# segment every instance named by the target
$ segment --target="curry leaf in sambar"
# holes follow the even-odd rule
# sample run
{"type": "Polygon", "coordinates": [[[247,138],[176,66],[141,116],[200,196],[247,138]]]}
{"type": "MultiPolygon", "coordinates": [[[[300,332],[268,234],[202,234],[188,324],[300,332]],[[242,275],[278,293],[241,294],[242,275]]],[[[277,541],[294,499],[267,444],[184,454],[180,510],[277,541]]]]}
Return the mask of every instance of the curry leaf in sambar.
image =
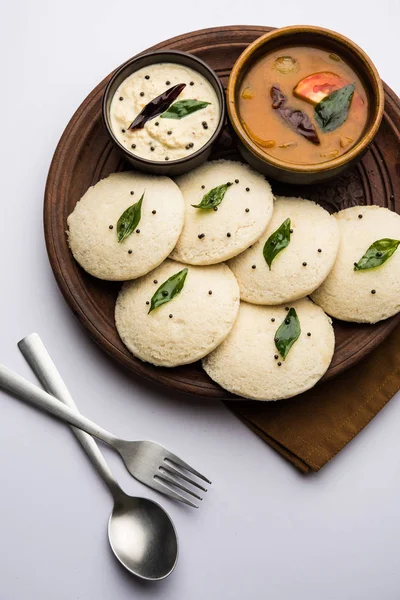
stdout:
{"type": "Polygon", "coordinates": [[[351,83],[333,92],[321,100],[315,107],[315,118],[320,128],[325,132],[330,132],[335,130],[343,124],[347,118],[352,98],[354,93],[355,87],[354,83],[351,83]]]}

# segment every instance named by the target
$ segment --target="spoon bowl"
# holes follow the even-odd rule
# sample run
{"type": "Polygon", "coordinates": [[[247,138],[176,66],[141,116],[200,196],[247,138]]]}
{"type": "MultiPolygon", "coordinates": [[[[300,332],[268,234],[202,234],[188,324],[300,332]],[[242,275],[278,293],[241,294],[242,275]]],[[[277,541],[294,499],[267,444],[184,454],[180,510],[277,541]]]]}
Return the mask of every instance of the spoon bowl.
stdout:
{"type": "Polygon", "coordinates": [[[178,556],[178,545],[176,532],[173,524],[167,513],[157,503],[145,498],[133,497],[121,493],[116,500],[109,520],[108,533],[111,547],[115,556],[124,567],[139,578],[147,580],[160,580],[165,578],[174,570],[178,556]]]}

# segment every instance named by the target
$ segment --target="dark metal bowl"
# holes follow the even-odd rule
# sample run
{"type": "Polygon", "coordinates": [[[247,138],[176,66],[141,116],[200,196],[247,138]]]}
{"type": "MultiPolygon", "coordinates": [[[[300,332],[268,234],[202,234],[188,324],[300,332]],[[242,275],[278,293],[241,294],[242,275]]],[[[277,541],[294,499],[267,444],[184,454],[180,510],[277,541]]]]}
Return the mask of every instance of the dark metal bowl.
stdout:
{"type": "Polygon", "coordinates": [[[199,166],[209,158],[213,145],[218,138],[223,128],[226,116],[226,106],[224,89],[220,80],[214,71],[202,60],[185,52],[172,51],[156,51],[140,55],[129,60],[119,67],[110,80],[105,90],[102,105],[103,120],[107,131],[114,144],[127,160],[137,169],[144,172],[161,175],[169,175],[176,176],[187,172],[199,166]],[[186,157],[166,162],[148,160],[130,153],[126,148],[119,143],[112,130],[110,120],[110,107],[112,99],[117,89],[126,78],[136,71],[151,64],[164,62],[181,64],[198,72],[208,80],[216,92],[220,105],[220,115],[217,127],[213,135],[200,149],[186,157]]]}

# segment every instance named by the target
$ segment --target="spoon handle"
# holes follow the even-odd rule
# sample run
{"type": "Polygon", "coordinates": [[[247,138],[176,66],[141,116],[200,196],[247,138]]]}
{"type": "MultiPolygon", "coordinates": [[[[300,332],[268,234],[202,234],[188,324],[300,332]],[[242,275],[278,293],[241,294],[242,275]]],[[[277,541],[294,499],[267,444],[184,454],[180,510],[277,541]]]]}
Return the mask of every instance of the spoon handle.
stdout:
{"type": "MultiPolygon", "coordinates": [[[[43,342],[37,333],[33,333],[21,340],[18,345],[21,352],[47,392],[77,412],[78,409],[67,387],[48,352],[43,342]]],[[[96,442],[90,435],[75,427],[72,427],[73,432],[89,457],[92,463],[97,471],[109,488],[114,497],[122,492],[96,442]]]]}
{"type": "Polygon", "coordinates": [[[100,439],[113,447],[117,440],[113,435],[76,411],[63,404],[52,396],[38,387],[3,365],[0,365],[0,387],[36,406],[41,409],[50,413],[61,420],[65,421],[100,439]]]}

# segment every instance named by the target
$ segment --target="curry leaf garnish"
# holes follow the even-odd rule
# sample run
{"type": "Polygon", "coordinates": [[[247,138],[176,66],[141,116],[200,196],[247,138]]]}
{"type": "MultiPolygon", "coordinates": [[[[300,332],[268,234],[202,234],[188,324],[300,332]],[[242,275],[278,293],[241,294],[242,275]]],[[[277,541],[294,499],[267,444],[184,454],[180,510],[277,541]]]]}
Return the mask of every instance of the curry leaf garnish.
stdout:
{"type": "Polygon", "coordinates": [[[384,238],[374,242],[367,250],[358,262],[354,266],[354,271],[373,269],[382,265],[394,254],[400,244],[400,240],[397,240],[388,238],[384,238]]]}
{"type": "Polygon", "coordinates": [[[300,323],[295,309],[291,307],[282,323],[276,332],[274,340],[277,349],[283,360],[286,358],[292,346],[300,336],[301,330],[300,323]]]}
{"type": "Polygon", "coordinates": [[[148,314],[155,309],[171,300],[182,291],[188,271],[189,270],[186,268],[178,272],[173,275],[168,279],[157,289],[152,298],[150,307],[148,314]]]}
{"type": "Polygon", "coordinates": [[[161,118],[176,119],[180,119],[185,117],[195,112],[204,108],[210,104],[210,102],[194,100],[195,99],[187,99],[185,100],[178,101],[170,106],[162,115],[161,113],[161,118]]]}
{"type": "Polygon", "coordinates": [[[204,195],[199,205],[191,205],[195,208],[206,210],[212,209],[220,204],[224,198],[226,192],[230,186],[230,182],[216,187],[212,189],[204,195]]]}
{"type": "Polygon", "coordinates": [[[271,265],[275,257],[284,249],[289,245],[290,241],[290,230],[291,222],[288,217],[281,225],[266,241],[263,250],[263,254],[264,258],[267,263],[270,271],[271,269],[271,265]]]}
{"type": "Polygon", "coordinates": [[[141,218],[141,207],[145,192],[144,191],[139,201],[128,208],[124,212],[119,219],[117,225],[117,235],[119,243],[126,239],[127,237],[131,235],[139,223],[141,218]]]}
{"type": "Polygon", "coordinates": [[[168,89],[160,95],[150,101],[135,118],[128,128],[129,130],[142,129],[147,122],[152,119],[165,112],[176,99],[186,86],[183,82],[182,84],[178,84],[168,89]]]}
{"type": "Polygon", "coordinates": [[[320,128],[325,132],[333,131],[340,127],[347,118],[352,98],[354,93],[355,87],[354,82],[333,92],[321,100],[315,107],[315,118],[320,128]]]}

